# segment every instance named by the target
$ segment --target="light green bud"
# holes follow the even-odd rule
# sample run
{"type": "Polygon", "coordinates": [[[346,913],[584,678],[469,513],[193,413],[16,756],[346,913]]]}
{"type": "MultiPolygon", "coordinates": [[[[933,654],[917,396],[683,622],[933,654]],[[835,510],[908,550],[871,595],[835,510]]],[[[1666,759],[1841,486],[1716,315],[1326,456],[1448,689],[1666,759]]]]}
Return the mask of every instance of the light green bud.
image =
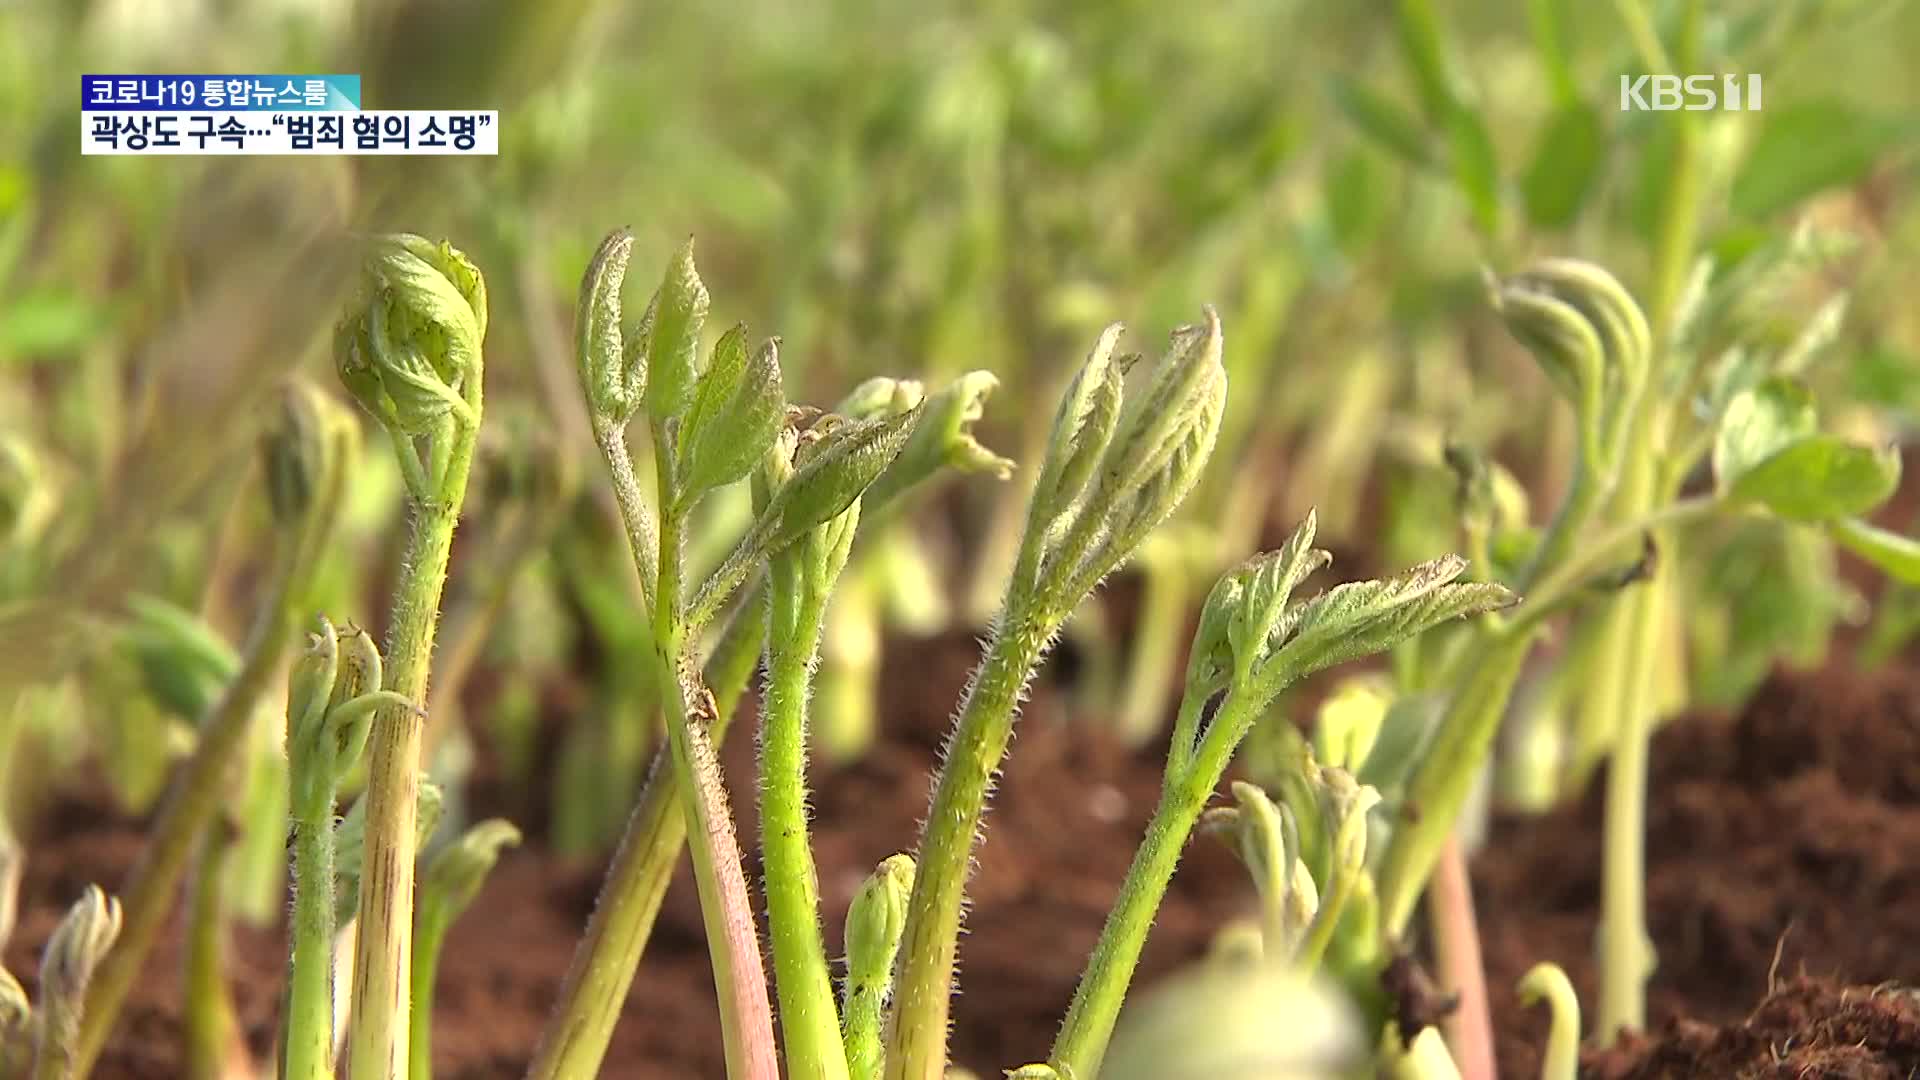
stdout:
{"type": "Polygon", "coordinates": [[[237,651],[198,615],[158,597],[136,593],[127,599],[128,617],[120,628],[119,639],[140,669],[144,689],[156,702],[175,714],[197,724],[205,717],[240,669],[241,662],[237,651]]]}
{"type": "Polygon", "coordinates": [[[1077,499],[1093,475],[1112,438],[1122,407],[1124,365],[1116,362],[1113,354],[1124,328],[1117,322],[1104,330],[1068,388],[1057,411],[1032,499],[1033,521],[1045,528],[1077,499]]]}
{"type": "Polygon", "coordinates": [[[1313,731],[1313,745],[1316,759],[1324,766],[1359,772],[1370,755],[1393,701],[1392,693],[1378,676],[1363,676],[1346,680],[1322,703],[1317,713],[1313,731]]]}
{"type": "Polygon", "coordinates": [[[832,410],[835,414],[856,420],[866,420],[905,412],[919,405],[926,397],[923,383],[916,380],[906,380],[877,375],[860,383],[832,410]]]}
{"type": "Polygon", "coordinates": [[[583,277],[575,313],[574,336],[576,359],[590,411],[596,420],[623,428],[644,400],[647,376],[646,349],[629,352],[623,339],[622,316],[622,292],[634,242],[630,229],[620,228],[609,234],[602,242],[583,277]]]}
{"type": "Polygon", "coordinates": [[[844,928],[849,983],[856,985],[884,985],[890,981],[890,973],[904,928],[916,870],[914,859],[907,854],[895,854],[882,861],[863,883],[850,905],[844,928]]]}
{"type": "Polygon", "coordinates": [[[479,419],[468,399],[482,379],[482,345],[486,321],[485,289],[477,270],[463,255],[443,242],[437,245],[404,233],[375,240],[366,261],[360,295],[335,331],[335,363],[342,382],[359,403],[390,429],[409,435],[427,434],[449,414],[469,426],[479,419]]]}
{"type": "Polygon", "coordinates": [[[40,974],[42,1008],[50,1012],[69,1007],[77,1014],[94,970],[117,938],[121,928],[122,912],[118,900],[109,896],[96,885],[89,885],[83,897],[75,903],[49,939],[44,949],[40,974]]]}
{"type": "MultiPolygon", "coordinates": [[[[1148,392],[1128,402],[1106,460],[1102,485],[1112,492],[1125,493],[1153,484],[1171,460],[1193,441],[1194,431],[1217,427],[1224,400],[1226,375],[1222,361],[1223,339],[1218,315],[1209,306],[1204,324],[1185,326],[1174,331],[1170,349],[1158,368],[1148,392]]],[[[1210,450],[1211,432],[1204,441],[1210,450]]]]}

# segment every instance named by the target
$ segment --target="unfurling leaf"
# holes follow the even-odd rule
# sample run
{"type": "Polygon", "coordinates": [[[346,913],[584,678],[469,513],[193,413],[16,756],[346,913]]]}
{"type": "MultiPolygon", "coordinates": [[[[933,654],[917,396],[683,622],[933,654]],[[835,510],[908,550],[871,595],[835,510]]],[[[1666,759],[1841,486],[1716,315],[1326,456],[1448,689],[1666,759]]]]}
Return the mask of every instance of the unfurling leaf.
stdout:
{"type": "Polygon", "coordinates": [[[1507,588],[1494,583],[1453,583],[1466,569],[1465,561],[1454,555],[1420,565],[1391,579],[1343,584],[1289,609],[1278,627],[1265,669],[1288,683],[1330,666],[1387,649],[1441,623],[1510,606],[1517,599],[1507,588]]]}
{"type": "Polygon", "coordinates": [[[469,425],[479,420],[466,398],[482,377],[482,346],[487,320],[485,288],[474,265],[451,246],[404,234],[382,237],[374,243],[366,260],[360,294],[336,330],[334,352],[339,377],[355,398],[385,426],[404,435],[423,435],[449,414],[469,425]]]}
{"type": "Polygon", "coordinates": [[[669,262],[662,282],[648,311],[652,314],[647,359],[647,404],[652,424],[658,426],[681,417],[693,402],[698,374],[698,346],[709,307],[709,295],[698,274],[693,257],[693,242],[690,237],[669,262]]]}
{"type": "Polygon", "coordinates": [[[680,451],[677,462],[683,473],[682,488],[684,498],[736,482],[754,469],[786,423],[786,404],[778,358],[778,339],[767,340],[749,355],[745,325],[737,325],[716,343],[707,371],[701,376],[693,404],[680,429],[680,451]]]}

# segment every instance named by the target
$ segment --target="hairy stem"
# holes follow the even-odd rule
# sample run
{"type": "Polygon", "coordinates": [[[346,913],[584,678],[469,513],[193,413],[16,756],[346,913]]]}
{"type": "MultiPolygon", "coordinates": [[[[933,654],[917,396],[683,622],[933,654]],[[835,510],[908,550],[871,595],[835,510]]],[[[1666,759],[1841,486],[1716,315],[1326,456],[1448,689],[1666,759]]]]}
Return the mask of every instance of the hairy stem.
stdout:
{"type": "Polygon", "coordinates": [[[964,890],[988,791],[1010,739],[1019,697],[1054,628],[1033,620],[1003,626],[995,635],[969,690],[950,740],[918,853],[918,867],[903,937],[886,1057],[886,1076],[891,1080],[942,1080],[945,1071],[949,1008],[964,890]]]}
{"type": "Polygon", "coordinates": [[[313,739],[311,761],[303,761],[293,789],[293,898],[286,1028],[284,1036],[284,1080],[326,1080],[333,1075],[335,916],[335,850],[331,784],[302,783],[312,777],[333,777],[333,737],[313,739]]]}
{"type": "MultiPolygon", "coordinates": [[[[1063,1076],[1096,1077],[1154,918],[1166,892],[1187,839],[1237,747],[1237,740],[1208,739],[1204,741],[1191,766],[1171,774],[1086,968],[1050,1054],[1049,1064],[1063,1076]]],[[[1213,731],[1230,730],[1248,725],[1248,697],[1236,694],[1223,703],[1213,720],[1213,731]]]]}
{"type": "Polygon", "coordinates": [[[811,849],[806,808],[806,727],[813,668],[819,650],[825,597],[797,580],[800,575],[778,575],[780,581],[795,581],[797,588],[775,583],[769,608],[768,671],[762,714],[760,769],[761,839],[770,932],[786,1061],[791,1077],[846,1078],[848,1067],[820,923],[817,873],[811,849]]]}
{"type": "MultiPolygon", "coordinates": [[[[686,839],[686,820],[680,812],[679,782],[666,746],[655,753],[644,788],[611,863],[587,929],[578,946],[527,1074],[529,1080],[591,1080],[598,1072],[686,839]]],[[[750,594],[727,626],[706,666],[706,679],[716,698],[716,714],[708,734],[714,745],[720,744],[758,659],[766,627],[755,594],[750,594]]]]}
{"type": "MultiPolygon", "coordinates": [[[[423,725],[422,715],[405,705],[384,707],[372,722],[369,753],[367,820],[349,1050],[350,1073],[357,1080],[401,1080],[407,1069],[415,866],[417,853],[416,818],[423,725]]],[[[458,510],[458,499],[434,505],[417,504],[387,643],[387,689],[412,702],[426,703],[432,651],[458,510]]],[[[454,491],[464,491],[471,442],[458,457],[454,491]]]]}

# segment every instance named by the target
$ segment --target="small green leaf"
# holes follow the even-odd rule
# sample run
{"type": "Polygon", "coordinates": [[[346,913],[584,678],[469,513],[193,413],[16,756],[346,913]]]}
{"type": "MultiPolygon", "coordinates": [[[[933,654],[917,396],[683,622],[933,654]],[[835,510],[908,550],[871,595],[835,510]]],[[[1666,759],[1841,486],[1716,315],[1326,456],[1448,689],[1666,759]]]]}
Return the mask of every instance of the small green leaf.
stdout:
{"type": "Polygon", "coordinates": [[[1735,481],[1762,461],[1793,442],[1816,433],[1817,419],[1811,395],[1801,386],[1789,380],[1775,378],[1735,395],[1727,404],[1717,431],[1711,462],[1718,487],[1723,493],[1730,491],[1735,481]]]}
{"type": "Polygon", "coordinates": [[[1920,541],[1875,526],[1853,517],[1842,517],[1831,524],[1832,535],[1837,542],[1900,582],[1920,586],[1920,541]]]}
{"type": "Polygon", "coordinates": [[[1763,217],[1787,208],[1822,190],[1854,182],[1863,176],[1895,141],[1900,130],[1893,124],[1839,101],[1816,101],[1788,105],[1761,113],[1765,126],[1731,188],[1730,205],[1736,216],[1763,217]]]}
{"type": "Polygon", "coordinates": [[[1892,447],[1878,449],[1851,443],[1836,436],[1821,434],[1796,440],[1739,475],[1733,482],[1730,493],[1736,499],[1761,502],[1778,515],[1792,520],[1823,521],[1870,511],[1890,497],[1898,485],[1901,459],[1892,447]]]}
{"type": "Polygon", "coordinates": [[[709,295],[697,272],[693,256],[693,242],[691,237],[670,261],[650,311],[652,319],[648,359],[647,403],[652,423],[658,426],[682,416],[692,403],[696,385],[699,342],[709,307],[709,295]]]}
{"type": "Polygon", "coordinates": [[[1480,231],[1490,237],[1498,234],[1500,208],[1499,167],[1490,136],[1479,113],[1462,105],[1451,113],[1447,124],[1451,169],[1456,184],[1467,201],[1480,231]]]}
{"type": "Polygon", "coordinates": [[[1577,100],[1556,111],[1543,132],[1532,163],[1521,185],[1529,220],[1541,228],[1563,228],[1574,220],[1593,191],[1605,150],[1605,133],[1597,110],[1577,100]]]}
{"type": "Polygon", "coordinates": [[[1418,170],[1434,167],[1434,156],[1426,134],[1418,123],[1398,106],[1364,85],[1336,75],[1329,83],[1329,93],[1335,106],[1360,132],[1394,157],[1418,170]]]}
{"type": "Polygon", "coordinates": [[[46,287],[23,292],[0,304],[0,361],[68,353],[83,349],[112,328],[112,321],[102,307],[78,292],[46,287]]]}
{"type": "Polygon", "coordinates": [[[1431,0],[1398,0],[1396,26],[1402,53],[1419,93],[1426,116],[1434,121],[1454,116],[1460,109],[1459,79],[1456,73],[1440,17],[1431,0]]]}
{"type": "Polygon", "coordinates": [[[623,227],[610,233],[602,242],[583,277],[576,309],[574,331],[576,360],[589,406],[595,417],[623,425],[637,409],[645,394],[646,358],[644,347],[635,356],[626,355],[621,328],[622,305],[621,294],[633,244],[632,233],[623,227]]]}
{"type": "Polygon", "coordinates": [[[708,370],[701,376],[695,398],[681,428],[678,465],[683,471],[682,496],[687,499],[746,477],[761,460],[785,421],[786,407],[776,340],[768,340],[748,356],[745,325],[736,325],[715,344],[708,370]]]}
{"type": "Polygon", "coordinates": [[[1256,556],[1233,575],[1241,582],[1240,599],[1226,627],[1226,636],[1233,658],[1236,675],[1245,677],[1264,659],[1274,630],[1284,614],[1289,599],[1299,583],[1331,561],[1331,555],[1312,547],[1317,527],[1317,515],[1311,511],[1280,550],[1256,556]]]}

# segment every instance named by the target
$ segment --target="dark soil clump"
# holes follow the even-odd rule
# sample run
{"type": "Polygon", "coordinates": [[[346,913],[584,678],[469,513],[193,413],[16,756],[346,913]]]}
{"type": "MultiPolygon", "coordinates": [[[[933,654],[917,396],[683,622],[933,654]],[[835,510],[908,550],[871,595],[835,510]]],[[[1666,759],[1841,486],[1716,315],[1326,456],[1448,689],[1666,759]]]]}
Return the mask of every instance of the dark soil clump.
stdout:
{"type": "MultiPolygon", "coordinates": [[[[1815,674],[1773,676],[1738,717],[1690,716],[1659,731],[1652,757],[1647,884],[1648,919],[1660,962],[1649,989],[1649,1031],[1589,1061],[1591,1075],[1610,1077],[1907,1076],[1920,1067],[1920,1021],[1906,996],[1866,987],[1920,977],[1913,946],[1920,937],[1920,744],[1920,679],[1908,671],[1866,675],[1838,666],[1815,674]],[[1756,1039],[1765,1059],[1749,1055],[1756,1039]]],[[[1579,803],[1541,819],[1502,819],[1473,866],[1503,1076],[1536,1076],[1547,1018],[1521,1010],[1511,987],[1533,962],[1550,959],[1564,966],[1590,1009],[1597,979],[1593,940],[1598,918],[1603,776],[1579,803]]]]}

